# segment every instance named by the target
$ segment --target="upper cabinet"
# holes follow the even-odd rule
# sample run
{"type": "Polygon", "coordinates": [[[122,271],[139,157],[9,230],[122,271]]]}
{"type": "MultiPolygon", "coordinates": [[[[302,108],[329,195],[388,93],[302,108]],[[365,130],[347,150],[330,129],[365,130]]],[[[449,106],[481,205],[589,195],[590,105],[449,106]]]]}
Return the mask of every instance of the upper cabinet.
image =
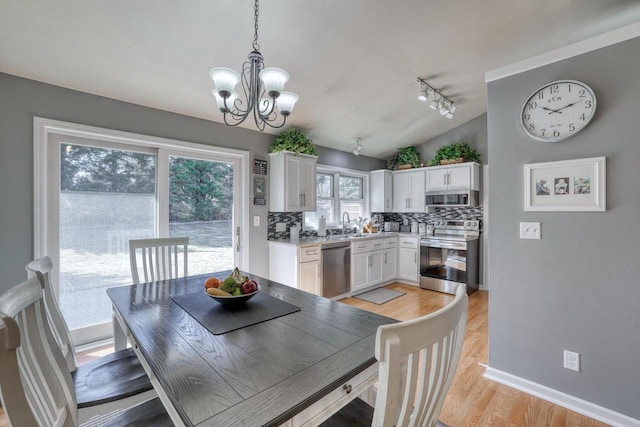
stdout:
{"type": "Polygon", "coordinates": [[[393,208],[392,190],[393,186],[393,178],[391,170],[376,170],[370,172],[370,212],[391,212],[393,208]]]}
{"type": "Polygon", "coordinates": [[[270,173],[269,186],[270,190],[267,196],[270,200],[270,212],[299,212],[316,210],[316,171],[317,157],[308,155],[284,152],[270,154],[270,173]]]}
{"type": "Polygon", "coordinates": [[[422,168],[418,170],[399,171],[393,172],[393,210],[397,212],[425,212],[425,172],[422,168]]]}
{"type": "Polygon", "coordinates": [[[444,166],[434,166],[426,169],[426,192],[458,190],[471,190],[480,191],[480,185],[479,178],[480,164],[473,162],[444,166]]]}

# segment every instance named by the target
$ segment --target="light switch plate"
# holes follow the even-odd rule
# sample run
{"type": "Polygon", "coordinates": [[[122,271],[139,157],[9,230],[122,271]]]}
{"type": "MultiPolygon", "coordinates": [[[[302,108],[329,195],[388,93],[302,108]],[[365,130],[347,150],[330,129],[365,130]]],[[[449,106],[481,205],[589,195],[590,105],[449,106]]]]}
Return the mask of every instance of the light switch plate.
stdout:
{"type": "Polygon", "coordinates": [[[285,232],[286,230],[286,224],[284,223],[276,223],[275,231],[278,232],[285,232]]]}
{"type": "Polygon", "coordinates": [[[253,219],[253,223],[254,227],[259,227],[260,225],[260,216],[254,216],[253,219]]]}
{"type": "Polygon", "coordinates": [[[520,239],[541,239],[541,227],[540,222],[520,222],[520,239]]]}

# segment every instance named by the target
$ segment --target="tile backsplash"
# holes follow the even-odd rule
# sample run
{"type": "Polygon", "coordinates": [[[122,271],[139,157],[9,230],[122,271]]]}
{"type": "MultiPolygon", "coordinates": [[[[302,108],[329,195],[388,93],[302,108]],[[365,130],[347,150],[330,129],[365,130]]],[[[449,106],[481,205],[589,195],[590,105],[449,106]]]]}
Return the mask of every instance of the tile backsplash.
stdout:
{"type": "MultiPolygon", "coordinates": [[[[397,213],[389,212],[385,213],[375,212],[371,215],[382,215],[385,221],[396,221],[402,224],[409,224],[413,221],[425,223],[432,223],[438,219],[471,219],[480,221],[480,228],[482,231],[483,208],[481,205],[476,207],[449,207],[437,208],[432,212],[408,213],[397,213]]],[[[289,228],[297,223],[303,224],[303,213],[299,212],[268,212],[268,240],[289,239],[289,228]],[[276,232],[276,223],[284,223],[286,228],[284,232],[276,232]]],[[[299,237],[313,237],[317,235],[316,230],[302,230],[299,237]]],[[[327,228],[327,234],[342,234],[342,229],[333,229],[327,228]]],[[[350,231],[355,232],[352,228],[350,231]]]]}

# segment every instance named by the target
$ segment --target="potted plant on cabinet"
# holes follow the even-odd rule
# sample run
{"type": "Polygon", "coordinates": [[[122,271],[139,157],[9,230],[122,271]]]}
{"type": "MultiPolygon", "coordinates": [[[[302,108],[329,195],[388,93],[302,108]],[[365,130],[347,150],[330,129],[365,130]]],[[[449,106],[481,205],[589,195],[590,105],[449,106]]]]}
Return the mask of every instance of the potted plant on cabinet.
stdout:
{"type": "Polygon", "coordinates": [[[397,169],[403,169],[416,168],[420,166],[420,158],[415,146],[409,146],[411,147],[399,148],[397,154],[397,169]]]}
{"type": "Polygon", "coordinates": [[[475,150],[466,142],[460,142],[444,146],[439,148],[434,158],[429,163],[430,166],[438,164],[444,165],[467,162],[475,162],[480,163],[480,157],[476,150],[475,150]]]}
{"type": "Polygon", "coordinates": [[[312,143],[312,140],[295,128],[289,128],[275,138],[274,142],[270,147],[270,153],[276,153],[284,151],[292,152],[296,154],[305,154],[317,156],[317,153],[315,147],[312,143]]]}

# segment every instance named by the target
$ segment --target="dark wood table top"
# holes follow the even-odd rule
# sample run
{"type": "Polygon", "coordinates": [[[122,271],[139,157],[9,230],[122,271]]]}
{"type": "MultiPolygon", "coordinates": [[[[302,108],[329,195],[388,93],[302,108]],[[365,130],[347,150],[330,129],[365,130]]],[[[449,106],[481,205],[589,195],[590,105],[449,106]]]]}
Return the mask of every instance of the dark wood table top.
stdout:
{"type": "Polygon", "coordinates": [[[226,277],[228,271],[153,283],[107,289],[113,305],[133,335],[141,352],[185,424],[196,426],[277,426],[283,423],[374,363],[374,345],[377,326],[397,321],[245,273],[260,284],[263,292],[299,307],[301,311],[221,335],[213,335],[172,300],[173,296],[202,291],[205,299],[203,282],[209,276],[226,277]]]}

